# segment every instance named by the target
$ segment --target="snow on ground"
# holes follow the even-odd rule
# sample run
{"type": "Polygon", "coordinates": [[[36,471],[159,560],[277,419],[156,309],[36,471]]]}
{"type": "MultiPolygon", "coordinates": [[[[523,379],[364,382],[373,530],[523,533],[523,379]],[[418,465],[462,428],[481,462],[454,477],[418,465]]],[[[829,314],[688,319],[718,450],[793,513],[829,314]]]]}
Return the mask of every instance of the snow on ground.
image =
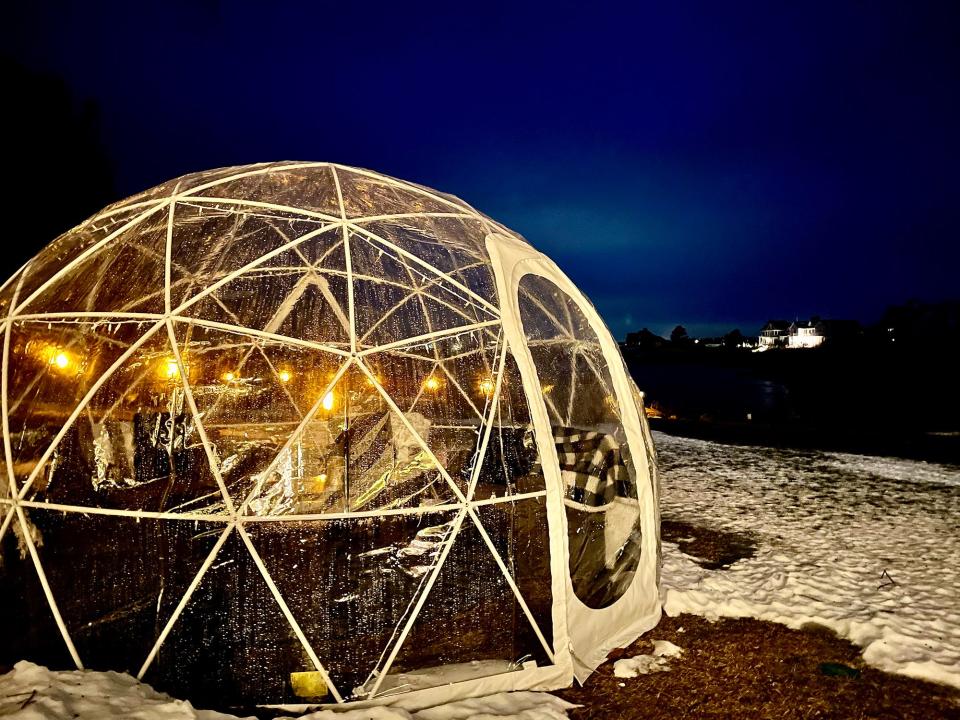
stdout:
{"type": "MultiPolygon", "coordinates": [[[[22,720],[105,720],[111,718],[123,718],[133,720],[238,720],[235,716],[211,711],[197,710],[187,701],[177,700],[156,691],[128,675],[114,672],[76,671],[53,671],[22,660],[7,675],[0,675],[0,717],[22,720]]],[[[398,709],[379,707],[349,710],[345,712],[321,711],[302,716],[297,720],[566,720],[566,710],[575,706],[549,693],[527,691],[501,694],[459,701],[413,713],[398,709]]]]}
{"type": "Polygon", "coordinates": [[[678,657],[682,654],[682,648],[668,641],[654,641],[654,649],[652,654],[639,655],[629,658],[618,660],[614,663],[614,676],[622,678],[629,678],[644,674],[669,671],[669,658],[678,657]]]}
{"type": "Polygon", "coordinates": [[[26,661],[20,661],[12,671],[0,677],[0,716],[29,720],[92,720],[96,718],[128,718],[135,720],[234,720],[232,716],[209,711],[195,710],[189,702],[173,699],[152,689],[129,675],[113,672],[69,671],[53,671],[26,661]]]}
{"type": "Polygon", "coordinates": [[[680,553],[675,544],[665,543],[662,594],[668,615],[689,612],[708,617],[750,617],[779,622],[797,628],[809,623],[826,626],[863,648],[864,661],[882,669],[960,687],[960,467],[896,459],[823,452],[734,446],[655,433],[663,484],[662,516],[716,528],[752,533],[757,539],[757,554],[724,570],[706,571],[680,553]]]}

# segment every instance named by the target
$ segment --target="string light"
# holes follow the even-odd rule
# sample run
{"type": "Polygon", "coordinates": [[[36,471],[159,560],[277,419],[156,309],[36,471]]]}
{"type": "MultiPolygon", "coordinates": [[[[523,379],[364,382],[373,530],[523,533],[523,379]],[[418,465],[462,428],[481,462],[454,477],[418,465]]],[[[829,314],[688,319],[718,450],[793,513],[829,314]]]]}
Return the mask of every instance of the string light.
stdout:
{"type": "Polygon", "coordinates": [[[441,384],[439,379],[432,375],[429,375],[425,380],[423,384],[424,388],[429,391],[436,391],[440,389],[441,384]]]}
{"type": "Polygon", "coordinates": [[[165,360],[161,369],[162,375],[169,379],[179,378],[180,372],[179,366],[176,360],[172,358],[169,358],[165,360]]]}
{"type": "Polygon", "coordinates": [[[278,375],[279,379],[282,383],[286,383],[290,381],[292,377],[292,373],[286,369],[279,371],[278,375]]]}
{"type": "Polygon", "coordinates": [[[232,382],[236,379],[236,375],[232,371],[228,371],[223,374],[223,380],[228,383],[232,382]]]}
{"type": "Polygon", "coordinates": [[[495,384],[493,378],[486,377],[480,380],[479,387],[480,391],[483,395],[488,396],[493,393],[495,388],[495,384]]]}
{"type": "Polygon", "coordinates": [[[321,473],[314,478],[314,489],[321,492],[325,489],[327,482],[328,477],[326,473],[321,473]]]}
{"type": "Polygon", "coordinates": [[[58,346],[51,345],[45,347],[43,351],[43,355],[46,359],[49,365],[55,369],[61,371],[69,370],[74,361],[71,354],[58,346]]]}

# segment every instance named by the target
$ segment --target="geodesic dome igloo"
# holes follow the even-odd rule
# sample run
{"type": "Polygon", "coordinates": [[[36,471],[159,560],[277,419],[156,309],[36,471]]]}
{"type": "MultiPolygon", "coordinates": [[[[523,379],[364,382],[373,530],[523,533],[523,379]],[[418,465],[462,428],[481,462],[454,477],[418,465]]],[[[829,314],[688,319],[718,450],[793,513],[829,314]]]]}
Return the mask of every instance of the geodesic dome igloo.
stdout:
{"type": "Polygon", "coordinates": [[[322,163],[285,163],[223,169],[182,177],[110,207],[52,242],[0,289],[3,339],[2,396],[5,481],[0,484],[0,605],[4,620],[0,665],[25,658],[50,665],[122,670],[195,702],[219,704],[307,704],[360,700],[420,705],[502,690],[563,687],[594,669],[609,652],[657,623],[658,522],[652,448],[640,400],[611,336],[593,308],[556,265],[518,236],[455,198],[364,170],[322,163]]]}

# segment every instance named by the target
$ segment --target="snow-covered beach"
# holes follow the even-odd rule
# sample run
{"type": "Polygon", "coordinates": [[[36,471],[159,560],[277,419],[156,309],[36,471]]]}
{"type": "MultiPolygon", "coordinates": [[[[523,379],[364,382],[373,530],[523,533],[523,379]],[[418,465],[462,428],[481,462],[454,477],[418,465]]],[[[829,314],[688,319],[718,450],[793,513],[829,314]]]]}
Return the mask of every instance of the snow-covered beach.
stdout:
{"type": "Polygon", "coordinates": [[[960,468],[914,461],[826,452],[735,446],[656,433],[655,438],[662,472],[662,516],[725,530],[751,533],[757,540],[756,554],[725,569],[706,571],[677,550],[676,544],[665,543],[662,593],[667,614],[686,612],[712,617],[749,617],[780,622],[796,629],[812,623],[826,626],[864,649],[864,661],[881,669],[960,687],[960,468]]]}

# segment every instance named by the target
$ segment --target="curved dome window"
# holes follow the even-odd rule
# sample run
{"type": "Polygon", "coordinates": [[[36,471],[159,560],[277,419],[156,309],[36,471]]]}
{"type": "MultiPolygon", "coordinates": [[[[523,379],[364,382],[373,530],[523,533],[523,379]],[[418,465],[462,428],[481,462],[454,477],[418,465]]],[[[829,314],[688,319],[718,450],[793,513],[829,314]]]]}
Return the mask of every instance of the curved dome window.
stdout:
{"type": "Polygon", "coordinates": [[[541,386],[560,465],[568,521],[569,569],[575,595],[590,608],[603,608],[617,601],[629,588],[641,557],[641,528],[636,471],[620,414],[620,406],[597,335],[576,303],[548,279],[528,273],[519,283],[519,302],[522,324],[541,386]]]}

